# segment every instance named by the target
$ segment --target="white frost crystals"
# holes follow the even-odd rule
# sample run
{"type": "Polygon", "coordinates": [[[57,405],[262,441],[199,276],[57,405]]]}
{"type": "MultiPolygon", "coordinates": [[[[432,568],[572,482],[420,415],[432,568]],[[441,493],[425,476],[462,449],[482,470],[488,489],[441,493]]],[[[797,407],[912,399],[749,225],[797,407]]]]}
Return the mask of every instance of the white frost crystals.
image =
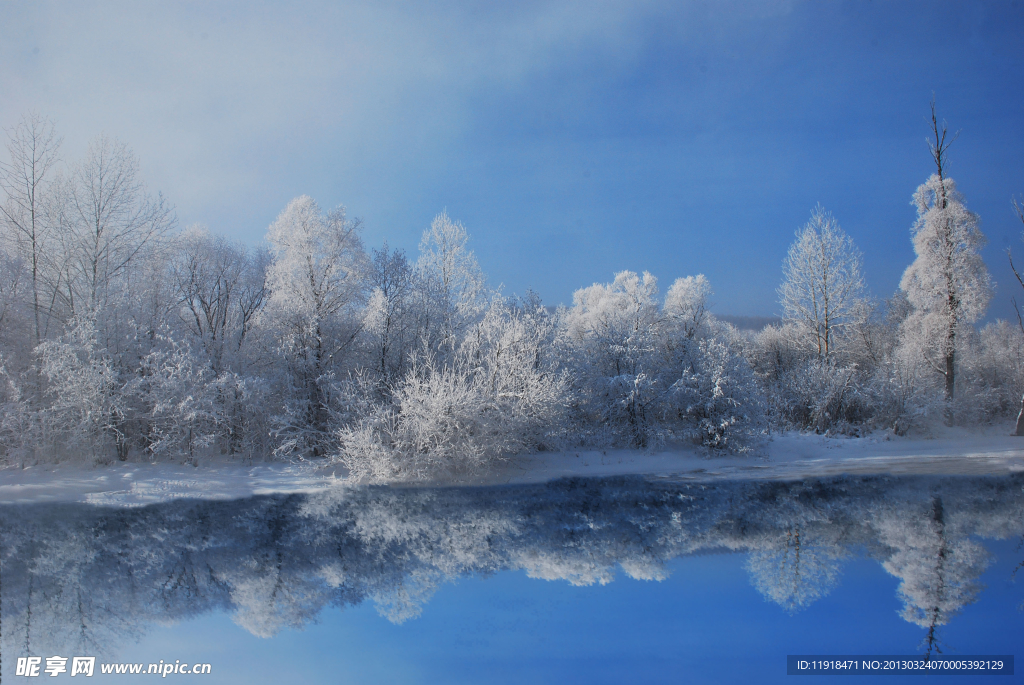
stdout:
{"type": "Polygon", "coordinates": [[[109,358],[97,344],[96,322],[86,315],[72,320],[66,333],[56,340],[43,343],[38,350],[41,359],[43,372],[50,384],[53,400],[49,408],[49,423],[67,443],[86,445],[95,451],[106,436],[119,434],[119,426],[125,414],[121,396],[115,392],[118,384],[116,373],[109,358]]]}
{"type": "Polygon", "coordinates": [[[613,440],[644,448],[671,438],[688,438],[708,448],[746,451],[756,446],[765,427],[764,402],[746,360],[729,345],[733,331],[706,313],[711,289],[704,275],[678,279],[670,289],[663,308],[658,301],[657,279],[647,272],[641,276],[627,270],[617,274],[612,284],[597,284],[575,292],[573,309],[566,311],[560,340],[575,380],[584,426],[603,425],[613,440]]]}
{"type": "Polygon", "coordinates": [[[956,383],[957,349],[963,345],[964,326],[975,323],[984,313],[992,294],[991,279],[979,252],[986,242],[978,226],[978,217],[967,209],[952,179],[933,174],[915,193],[914,200],[919,216],[912,230],[914,249],[917,257],[904,273],[900,286],[915,309],[904,324],[903,332],[904,344],[908,353],[925,362],[943,377],[946,400],[954,399],[956,383]]]}
{"type": "Polygon", "coordinates": [[[935,174],[914,195],[919,216],[912,232],[917,259],[904,274],[901,291],[883,303],[866,298],[860,253],[832,215],[818,205],[800,229],[784,263],[779,325],[743,331],[711,315],[711,283],[701,274],[678,278],[663,293],[649,272],[625,271],[575,292],[571,306],[546,307],[532,290],[517,298],[489,288],[463,224],[442,211],[425,227],[416,256],[388,246],[364,251],[360,221],[302,195],[292,200],[267,229],[265,246],[251,247],[218,237],[199,225],[176,231],[173,208],[146,192],[137,159],[125,145],[107,137],[96,140],[81,163],[63,163],[52,123],[30,115],[12,133],[0,179],[0,460],[10,467],[59,460],[125,461],[288,460],[313,462],[359,481],[473,481],[517,455],[534,452],[627,448],[697,451],[705,455],[759,452],[770,428],[857,435],[880,429],[902,434],[940,415],[948,424],[984,424],[1003,420],[1024,394],[1024,330],[998,322],[976,329],[991,294],[991,282],[979,252],[984,237],[942,165],[948,141],[933,117],[935,174]]]}
{"type": "Polygon", "coordinates": [[[376,405],[367,417],[353,427],[340,429],[340,461],[356,479],[379,481],[398,480],[465,480],[516,454],[537,449],[559,428],[569,399],[566,375],[546,356],[543,345],[550,336],[551,322],[544,309],[511,306],[504,298],[496,297],[482,320],[470,331],[457,353],[444,360],[431,353],[418,358],[395,388],[389,402],[376,405]]]}
{"type": "Polygon", "coordinates": [[[271,246],[274,261],[266,274],[271,295],[263,315],[264,328],[274,341],[276,353],[287,372],[281,379],[280,391],[285,399],[283,411],[274,418],[275,434],[281,439],[276,450],[279,454],[324,456],[332,447],[332,424],[343,400],[343,392],[336,379],[347,369],[344,362],[361,330],[360,311],[364,298],[364,278],[367,262],[359,234],[359,222],[348,221],[343,207],[324,213],[311,197],[302,196],[292,201],[268,230],[267,239],[271,246]]]}
{"type": "Polygon", "coordinates": [[[827,358],[835,351],[837,333],[847,324],[863,296],[864,284],[861,272],[861,254],[831,214],[819,205],[812,212],[811,218],[803,229],[797,231],[796,241],[791,246],[784,264],[784,280],[779,289],[780,301],[787,318],[797,323],[802,329],[802,343],[816,351],[817,356],[827,358]]]}

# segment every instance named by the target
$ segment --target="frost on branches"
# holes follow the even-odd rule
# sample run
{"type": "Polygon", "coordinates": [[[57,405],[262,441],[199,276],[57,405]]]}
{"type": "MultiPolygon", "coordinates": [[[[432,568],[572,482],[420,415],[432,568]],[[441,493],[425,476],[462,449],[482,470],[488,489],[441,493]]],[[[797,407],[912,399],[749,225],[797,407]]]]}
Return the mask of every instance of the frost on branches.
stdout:
{"type": "Polygon", "coordinates": [[[610,433],[610,438],[639,448],[674,437],[689,438],[706,447],[744,450],[756,443],[764,427],[763,399],[745,359],[728,345],[729,330],[719,325],[706,311],[711,290],[704,275],[678,279],[670,289],[663,307],[658,299],[657,279],[647,272],[641,276],[625,270],[610,284],[597,284],[575,292],[573,308],[565,313],[560,339],[575,380],[584,426],[599,426],[610,433]]]}
{"type": "Polygon", "coordinates": [[[912,230],[914,250],[917,257],[904,273],[900,286],[914,310],[903,326],[904,345],[943,378],[944,393],[947,400],[955,398],[957,358],[965,327],[977,321],[984,313],[992,294],[991,279],[979,252],[986,242],[978,226],[978,217],[966,208],[953,180],[934,173],[927,182],[918,187],[914,197],[918,218],[912,230]]]}
{"type": "MultiPolygon", "coordinates": [[[[1024,328],[999,321],[975,328],[992,294],[991,280],[979,253],[985,239],[942,165],[947,143],[934,118],[936,174],[918,189],[913,240],[917,257],[890,300],[866,298],[861,254],[835,218],[818,205],[798,233],[782,268],[779,296],[784,319],[759,331],[740,331],[711,315],[711,285],[702,274],[676,279],[663,294],[654,275],[629,271],[576,291],[571,306],[545,307],[535,293],[512,298],[490,289],[471,248],[468,229],[443,211],[424,229],[417,256],[387,246],[365,251],[359,222],[340,208],[324,210],[309,196],[294,198],[268,228],[265,247],[248,248],[197,225],[178,232],[172,206],[146,191],[137,157],[115,138],[96,139],[82,160],[63,163],[52,122],[29,115],[14,129],[0,170],[0,462],[16,466],[44,460],[170,460],[194,464],[206,459],[299,459],[342,469],[355,480],[468,480],[521,453],[585,447],[700,448],[705,455],[756,450],[770,430],[789,429],[857,435],[877,429],[903,434],[936,417],[972,424],[1000,421],[1017,410],[1024,390],[1024,328]]],[[[813,595],[796,585],[765,590],[782,603],[799,607],[813,595]]],[[[759,564],[787,568],[772,551],[759,564]]]]}
{"type": "Polygon", "coordinates": [[[280,439],[278,451],[283,454],[324,456],[331,446],[332,423],[342,401],[339,374],[361,328],[358,313],[364,298],[364,276],[367,266],[357,222],[348,221],[343,207],[324,213],[310,196],[302,196],[292,201],[268,230],[267,239],[271,246],[273,261],[267,273],[270,298],[263,315],[285,372],[280,379],[280,391],[285,400],[282,412],[275,417],[276,433],[280,439]]]}
{"type": "Polygon", "coordinates": [[[469,332],[457,353],[446,364],[430,353],[415,359],[409,371],[394,389],[389,401],[373,407],[366,418],[339,432],[341,449],[337,459],[355,478],[374,481],[405,480],[467,479],[516,454],[541,448],[559,429],[569,398],[565,371],[560,371],[544,349],[551,338],[551,319],[539,305],[518,307],[497,296],[482,321],[469,332]]]}
{"type": "Polygon", "coordinates": [[[822,358],[828,358],[836,351],[838,334],[849,324],[863,295],[864,283],[861,274],[861,256],[850,237],[843,231],[834,217],[819,205],[813,211],[809,222],[797,234],[796,240],[791,246],[783,267],[784,280],[779,289],[780,301],[787,318],[803,328],[801,339],[822,358]]]}

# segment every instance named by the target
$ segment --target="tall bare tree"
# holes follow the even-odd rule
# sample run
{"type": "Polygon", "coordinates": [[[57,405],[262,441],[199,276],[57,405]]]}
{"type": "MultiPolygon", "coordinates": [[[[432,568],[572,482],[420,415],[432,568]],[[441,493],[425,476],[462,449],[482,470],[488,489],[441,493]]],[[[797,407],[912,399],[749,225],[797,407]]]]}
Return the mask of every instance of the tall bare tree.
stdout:
{"type": "Polygon", "coordinates": [[[44,203],[50,173],[59,160],[60,137],[56,134],[54,124],[37,113],[31,113],[24,116],[16,127],[9,132],[8,148],[10,162],[0,162],[0,185],[6,197],[0,208],[0,214],[14,236],[19,255],[28,263],[31,276],[32,304],[34,320],[34,344],[38,345],[43,334],[40,321],[41,303],[42,258],[46,239],[44,203]]]}
{"type": "Polygon", "coordinates": [[[400,376],[403,372],[414,326],[412,301],[416,275],[403,250],[390,250],[386,241],[381,250],[373,250],[368,273],[369,285],[373,287],[366,310],[365,326],[373,338],[373,364],[385,384],[400,376]]]}
{"type": "MultiPolygon", "coordinates": [[[[1018,414],[1015,429],[1015,436],[1024,436],[1024,397],[1021,398],[1021,408],[1018,414]]],[[[1023,289],[1024,287],[1024,279],[1016,268],[1012,260],[1012,253],[1008,247],[1007,254],[1011,269],[1023,289]]],[[[1023,225],[1024,223],[1024,199],[1019,203],[1015,198],[1012,203],[1016,213],[1023,225]]],[[[1022,335],[1024,335],[1024,320],[1015,297],[1013,303],[1022,335]]],[[[1021,238],[1024,239],[1024,233],[1021,238]]]]}
{"type": "Polygon", "coordinates": [[[127,273],[134,260],[171,231],[175,221],[173,211],[159,195],[154,199],[147,195],[139,174],[138,160],[126,145],[102,135],[90,145],[86,158],[58,183],[59,208],[56,214],[65,267],[63,297],[70,313],[94,312],[108,303],[114,281],[127,273]]]}
{"type": "Polygon", "coordinates": [[[204,228],[192,227],[181,239],[180,248],[171,265],[172,278],[180,304],[179,316],[190,333],[200,341],[215,375],[219,375],[226,365],[225,355],[238,353],[269,295],[265,277],[270,256],[265,249],[247,249],[244,245],[233,243],[221,237],[212,237],[204,228]]]}

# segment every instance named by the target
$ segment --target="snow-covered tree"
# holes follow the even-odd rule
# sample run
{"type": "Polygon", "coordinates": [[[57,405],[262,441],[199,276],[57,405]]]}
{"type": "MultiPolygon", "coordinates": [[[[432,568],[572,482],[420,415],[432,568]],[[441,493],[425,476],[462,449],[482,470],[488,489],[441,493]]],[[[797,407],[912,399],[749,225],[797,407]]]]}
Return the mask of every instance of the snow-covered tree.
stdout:
{"type": "Polygon", "coordinates": [[[266,308],[266,321],[278,338],[278,350],[289,371],[288,398],[279,422],[283,450],[324,455],[325,444],[332,432],[331,417],[338,400],[337,373],[341,370],[345,354],[351,347],[362,327],[362,318],[357,310],[364,298],[366,259],[359,233],[360,222],[347,220],[343,206],[325,213],[311,197],[301,196],[290,203],[268,230],[267,237],[274,258],[267,274],[271,295],[266,308]]]}
{"type": "Polygon", "coordinates": [[[514,455],[537,449],[559,431],[568,399],[566,376],[544,352],[554,331],[546,312],[539,306],[527,311],[513,306],[502,298],[495,298],[483,319],[474,327],[455,355],[445,364],[432,354],[417,360],[395,387],[389,403],[376,406],[357,426],[340,431],[341,450],[338,459],[355,479],[378,481],[396,480],[464,479],[514,455]]]}
{"type": "Polygon", "coordinates": [[[62,444],[70,449],[84,446],[101,459],[109,441],[113,441],[119,460],[127,459],[129,445],[123,428],[126,412],[118,376],[106,351],[98,342],[95,320],[88,316],[81,316],[72,321],[68,331],[56,340],[44,342],[39,349],[42,371],[48,380],[52,400],[47,412],[49,422],[56,435],[62,437],[62,444]]]}
{"type": "Polygon", "coordinates": [[[969,384],[973,414],[979,421],[985,421],[1019,412],[1021,398],[1024,393],[1024,339],[1019,328],[1004,320],[997,320],[984,326],[972,340],[969,358],[964,360],[960,377],[969,384]]]}
{"type": "Polygon", "coordinates": [[[420,255],[416,267],[420,279],[421,313],[420,337],[425,339],[432,349],[454,351],[467,327],[484,313],[487,298],[485,278],[472,251],[467,248],[468,234],[461,222],[453,222],[445,211],[434,218],[429,229],[425,230],[419,245],[420,255]]]}
{"type": "Polygon", "coordinates": [[[539,298],[514,299],[495,296],[482,320],[470,330],[460,349],[460,357],[473,369],[479,383],[507,416],[524,448],[532,449],[544,443],[550,432],[557,431],[561,426],[567,399],[567,381],[565,371],[558,368],[558,360],[553,357],[551,344],[555,334],[554,321],[541,304],[539,298]]]}
{"type": "Polygon", "coordinates": [[[708,279],[702,274],[677,279],[666,293],[663,311],[667,320],[678,326],[683,336],[688,339],[694,339],[701,330],[707,318],[712,292],[708,279]]]}
{"type": "Polygon", "coordinates": [[[22,339],[28,328],[29,320],[27,303],[31,303],[29,270],[23,260],[12,256],[0,245],[0,350],[4,349],[18,353],[23,359],[27,351],[22,339]]]}
{"type": "Polygon", "coordinates": [[[187,462],[197,466],[198,451],[213,445],[221,418],[211,371],[199,355],[184,345],[167,340],[165,346],[150,353],[141,362],[142,372],[137,383],[149,406],[147,452],[154,456],[184,457],[187,462]]]}
{"type": "Polygon", "coordinates": [[[32,455],[43,446],[39,422],[39,414],[20,387],[17,377],[8,372],[6,360],[0,354],[0,459],[6,460],[7,464],[14,463],[19,460],[24,467],[26,458],[32,455]]]}
{"type": "MultiPolygon", "coordinates": [[[[1022,395],[1014,434],[1017,436],[1024,436],[1024,395],[1022,395]]],[[[1012,254],[1008,247],[1007,254],[1011,269],[1022,288],[1024,288],[1024,279],[1018,271],[1013,263],[1012,254]]],[[[1021,334],[1024,335],[1024,318],[1022,318],[1020,308],[1017,302],[1016,298],[1012,298],[1021,334]]],[[[1012,203],[1019,220],[1024,224],[1024,201],[1019,203],[1015,198],[1012,203]]],[[[1024,233],[1021,238],[1024,239],[1024,233]]]]}
{"type": "Polygon", "coordinates": [[[914,310],[905,323],[903,334],[907,345],[915,350],[918,357],[943,377],[945,399],[954,400],[956,383],[958,342],[962,328],[975,322],[982,316],[991,297],[991,280],[980,253],[986,241],[980,229],[977,215],[967,209],[954,181],[945,174],[945,153],[952,141],[948,141],[944,124],[940,133],[933,102],[932,119],[934,141],[929,143],[937,171],[915,191],[913,202],[919,215],[911,231],[916,259],[906,270],[900,284],[914,310]]]}
{"type": "Polygon", "coordinates": [[[836,351],[837,335],[849,322],[853,311],[863,294],[864,284],[861,272],[861,254],[831,214],[819,205],[812,212],[809,222],[796,233],[796,239],[790,248],[784,264],[784,280],[779,289],[780,301],[786,316],[799,324],[803,330],[800,338],[821,357],[827,358],[836,351]]]}
{"type": "Polygon", "coordinates": [[[631,443],[643,447],[649,442],[653,406],[667,388],[660,387],[655,376],[657,337],[662,318],[658,297],[657,279],[647,271],[640,275],[630,271],[623,271],[616,274],[612,284],[596,284],[576,291],[573,296],[574,306],[565,313],[564,330],[587,401],[603,422],[615,430],[625,430],[631,443]]]}
{"type": "Polygon", "coordinates": [[[670,386],[669,401],[674,407],[676,416],[691,426],[690,430],[700,444],[713,449],[745,450],[758,441],[767,426],[764,400],[749,366],[744,358],[730,350],[727,345],[713,339],[705,339],[691,344],[679,379],[670,386]]]}

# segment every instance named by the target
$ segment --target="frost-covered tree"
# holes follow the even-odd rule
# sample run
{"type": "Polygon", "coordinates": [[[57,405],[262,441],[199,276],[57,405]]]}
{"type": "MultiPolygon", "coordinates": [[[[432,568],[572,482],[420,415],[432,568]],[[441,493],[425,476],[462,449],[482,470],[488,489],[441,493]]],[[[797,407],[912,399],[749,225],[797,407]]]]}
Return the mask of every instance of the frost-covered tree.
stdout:
{"type": "Polygon", "coordinates": [[[7,371],[8,361],[0,353],[0,459],[6,460],[8,464],[20,462],[23,468],[27,459],[44,446],[40,430],[39,413],[26,396],[19,383],[17,375],[7,371]]]}
{"type": "MultiPolygon", "coordinates": [[[[1024,395],[1022,395],[1014,433],[1017,436],[1024,436],[1024,395]]],[[[1011,269],[1022,288],[1024,288],[1024,279],[1013,264],[1011,249],[1007,248],[1007,254],[1011,269]]],[[[1024,200],[1019,203],[1015,198],[1012,202],[1014,209],[1020,221],[1024,224],[1024,200]]],[[[1016,298],[1012,298],[1021,334],[1024,335],[1024,321],[1018,304],[1016,298]]],[[[1021,238],[1024,239],[1024,233],[1021,238]]]]}
{"type": "Polygon", "coordinates": [[[831,214],[818,204],[805,225],[797,231],[784,263],[784,279],[777,292],[786,317],[780,326],[768,326],[754,337],[747,349],[750,361],[766,391],[772,420],[782,425],[818,432],[845,431],[866,419],[861,389],[868,370],[882,362],[871,357],[879,351],[874,335],[879,329],[870,320],[873,307],[864,299],[864,283],[861,271],[861,253],[831,214]]]}
{"type": "Polygon", "coordinates": [[[120,380],[108,353],[99,342],[94,319],[86,315],[73,320],[67,332],[56,340],[44,342],[39,349],[42,371],[49,382],[49,390],[53,397],[47,411],[49,424],[66,448],[90,448],[91,453],[101,458],[107,443],[113,441],[119,460],[127,460],[129,447],[123,427],[126,415],[120,380]]]}
{"type": "Polygon", "coordinates": [[[502,298],[495,298],[483,319],[476,324],[455,355],[443,363],[434,353],[418,359],[395,386],[389,403],[376,405],[356,426],[340,430],[341,448],[338,459],[354,479],[377,481],[399,480],[466,479],[516,454],[535,450],[560,429],[568,397],[566,377],[545,353],[552,325],[542,307],[526,310],[512,306],[502,298]]]}
{"type": "Polygon", "coordinates": [[[694,436],[700,444],[715,449],[745,450],[755,443],[767,426],[764,401],[749,365],[743,357],[731,351],[727,345],[714,339],[705,339],[690,344],[681,371],[681,377],[671,385],[668,399],[678,418],[690,425],[694,436]]]}
{"type": "Polygon", "coordinates": [[[809,222],[798,231],[784,263],[784,280],[778,291],[786,317],[798,323],[803,330],[801,337],[821,358],[827,358],[836,351],[837,335],[849,323],[855,307],[862,297],[864,286],[861,270],[861,254],[831,214],[819,205],[812,212],[809,222]]]}
{"type": "Polygon", "coordinates": [[[640,275],[630,271],[623,271],[616,274],[612,284],[596,284],[576,291],[573,296],[574,306],[565,314],[564,329],[587,400],[600,417],[614,429],[624,426],[632,444],[643,447],[649,442],[653,406],[667,388],[659,386],[655,375],[657,339],[663,315],[658,300],[657,279],[647,271],[640,275]]]}
{"type": "Polygon", "coordinates": [[[279,420],[283,451],[324,455],[325,444],[332,432],[331,417],[338,401],[337,373],[341,370],[345,355],[361,330],[362,320],[357,310],[364,298],[366,259],[359,233],[360,222],[348,220],[343,206],[325,213],[311,197],[303,196],[292,200],[268,230],[267,237],[274,258],[267,275],[271,294],[266,311],[268,323],[278,340],[278,351],[289,370],[288,400],[279,420]]]}
{"type": "Polygon", "coordinates": [[[514,429],[527,448],[533,448],[543,443],[551,431],[560,428],[567,402],[566,373],[558,368],[558,360],[553,356],[551,344],[555,334],[555,323],[537,297],[518,299],[495,297],[482,320],[471,329],[460,348],[460,355],[473,370],[486,391],[518,427],[514,429]]]}
{"type": "Polygon", "coordinates": [[[666,293],[663,311],[667,320],[678,326],[683,336],[688,339],[692,339],[698,336],[707,318],[712,290],[709,281],[703,274],[677,279],[666,293]]]}
{"type": "Polygon", "coordinates": [[[984,421],[1019,412],[1021,397],[1024,393],[1024,339],[1019,328],[1004,320],[997,320],[984,326],[971,341],[969,358],[962,364],[961,378],[967,381],[971,393],[973,413],[977,420],[984,421]]]}
{"type": "MultiPolygon", "coordinates": [[[[204,228],[192,227],[179,239],[169,267],[174,293],[173,329],[180,332],[172,343],[150,353],[162,359],[169,355],[174,359],[180,359],[182,345],[196,357],[191,362],[194,366],[205,365],[207,371],[200,374],[197,368],[184,369],[173,378],[190,377],[209,384],[209,388],[199,388],[189,402],[214,398],[217,432],[224,441],[221,446],[230,454],[249,453],[265,446],[262,436],[266,431],[265,379],[256,375],[268,369],[261,346],[253,343],[253,332],[268,299],[267,272],[270,260],[269,252],[263,247],[251,248],[210,235],[204,228]]],[[[165,400],[154,398],[153,411],[169,407],[165,400]]],[[[181,444],[164,440],[162,446],[181,444]]],[[[158,368],[173,368],[161,363],[158,368]]],[[[213,435],[207,427],[205,435],[213,435]]]]}
{"type": "Polygon", "coordinates": [[[22,357],[26,351],[25,346],[20,344],[27,324],[27,314],[25,306],[31,298],[27,297],[30,287],[28,270],[23,260],[12,256],[0,245],[0,350],[7,350],[21,353],[22,357]]]}
{"type": "Polygon", "coordinates": [[[420,254],[416,267],[420,279],[421,313],[420,335],[432,349],[454,351],[467,327],[484,312],[486,305],[486,282],[473,252],[467,248],[469,236],[463,225],[450,219],[445,211],[434,218],[429,229],[425,230],[419,246],[420,254]]]}
{"type": "Polygon", "coordinates": [[[937,171],[915,191],[913,202],[919,215],[911,231],[916,258],[904,273],[900,284],[914,310],[905,323],[903,333],[906,345],[943,378],[945,399],[953,401],[956,385],[958,339],[963,327],[972,324],[982,316],[991,297],[991,279],[979,252],[986,242],[980,229],[977,215],[967,209],[954,181],[946,175],[946,151],[953,140],[948,141],[945,124],[940,129],[932,103],[932,127],[934,138],[929,144],[937,171]]]}
{"type": "Polygon", "coordinates": [[[212,373],[199,355],[186,346],[167,339],[166,344],[147,355],[141,362],[141,372],[133,387],[126,390],[144,393],[149,408],[148,417],[147,452],[152,456],[184,457],[189,464],[198,465],[197,452],[212,445],[217,436],[217,430],[223,414],[223,407],[217,401],[215,384],[211,382],[212,373]]]}
{"type": "Polygon", "coordinates": [[[715,319],[708,311],[712,290],[708,280],[703,274],[677,279],[666,293],[658,335],[661,360],[659,365],[662,382],[668,389],[665,399],[666,419],[673,417],[683,422],[686,431],[702,445],[715,449],[746,450],[766,427],[764,400],[748,362],[730,346],[736,332],[715,319]]]}

